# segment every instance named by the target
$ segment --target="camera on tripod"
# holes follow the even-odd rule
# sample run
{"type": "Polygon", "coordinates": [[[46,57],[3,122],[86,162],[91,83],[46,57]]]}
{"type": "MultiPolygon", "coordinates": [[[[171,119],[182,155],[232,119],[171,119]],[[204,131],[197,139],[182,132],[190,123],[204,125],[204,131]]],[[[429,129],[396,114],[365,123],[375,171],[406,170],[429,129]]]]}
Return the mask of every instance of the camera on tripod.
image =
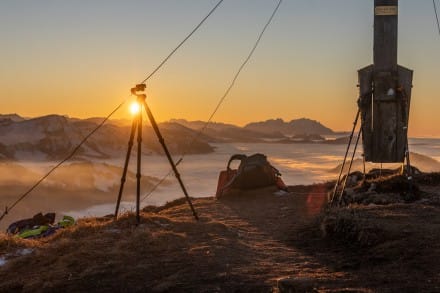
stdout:
{"type": "Polygon", "coordinates": [[[131,93],[134,95],[138,95],[137,91],[138,92],[142,92],[145,91],[146,87],[146,84],[137,84],[135,87],[131,88],[131,93]]]}

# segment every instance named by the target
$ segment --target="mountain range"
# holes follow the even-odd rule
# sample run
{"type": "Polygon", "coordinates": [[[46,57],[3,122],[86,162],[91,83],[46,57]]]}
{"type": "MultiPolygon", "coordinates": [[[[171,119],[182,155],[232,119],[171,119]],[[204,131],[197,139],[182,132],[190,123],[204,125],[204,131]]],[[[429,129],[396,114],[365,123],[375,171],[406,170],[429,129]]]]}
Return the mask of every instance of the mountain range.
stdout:
{"type": "MultiPolygon", "coordinates": [[[[7,118],[0,117],[0,159],[7,160],[15,159],[26,160],[57,160],[63,158],[68,154],[90,133],[99,125],[98,120],[74,119],[58,115],[50,115],[36,118],[19,120],[15,116],[13,120],[9,114],[7,118]]],[[[90,158],[99,158],[104,159],[117,156],[124,156],[127,149],[131,126],[119,125],[115,123],[106,123],[87,140],[76,153],[75,159],[90,158]]],[[[178,124],[163,124],[160,130],[167,141],[167,145],[172,154],[189,153],[209,153],[215,149],[201,138],[193,138],[196,132],[178,124]]],[[[144,126],[143,130],[142,153],[147,154],[162,153],[162,149],[151,126],[144,126]]]]}
{"type": "MultiPolygon", "coordinates": [[[[267,138],[280,139],[288,137],[314,135],[333,135],[335,132],[317,121],[305,118],[291,120],[290,122],[286,122],[282,119],[278,118],[279,119],[271,119],[264,121],[250,123],[242,127],[231,124],[221,123],[210,123],[206,128],[206,135],[214,137],[227,137],[230,139],[250,138],[255,139],[267,138]]],[[[189,121],[182,119],[174,119],[169,122],[178,123],[191,129],[198,130],[205,126],[205,122],[201,121],[189,121]]]]}
{"type": "Polygon", "coordinates": [[[272,133],[277,132],[289,136],[314,135],[330,135],[335,134],[334,131],[317,121],[305,118],[297,119],[286,122],[281,119],[274,119],[268,120],[261,122],[256,122],[248,124],[243,128],[250,130],[256,131],[264,133],[272,133]]]}
{"type": "MultiPolygon", "coordinates": [[[[333,134],[332,130],[313,120],[304,118],[286,122],[281,119],[274,119],[261,122],[256,122],[240,127],[232,124],[220,123],[211,123],[207,125],[202,121],[189,121],[181,119],[175,119],[158,124],[168,147],[173,154],[187,153],[192,154],[209,153],[215,150],[211,143],[242,142],[256,143],[261,142],[304,142],[325,140],[319,136],[333,134]]],[[[104,118],[91,118],[85,119],[71,118],[59,115],[51,115],[34,118],[25,118],[15,114],[0,115],[0,160],[57,160],[63,158],[68,154],[91,132],[102,122],[104,118]]],[[[76,154],[76,159],[91,158],[99,158],[104,159],[116,156],[125,155],[131,127],[127,120],[109,120],[83,144],[76,154]]],[[[162,154],[162,148],[151,126],[147,125],[143,129],[142,153],[147,154],[162,154]]]]}

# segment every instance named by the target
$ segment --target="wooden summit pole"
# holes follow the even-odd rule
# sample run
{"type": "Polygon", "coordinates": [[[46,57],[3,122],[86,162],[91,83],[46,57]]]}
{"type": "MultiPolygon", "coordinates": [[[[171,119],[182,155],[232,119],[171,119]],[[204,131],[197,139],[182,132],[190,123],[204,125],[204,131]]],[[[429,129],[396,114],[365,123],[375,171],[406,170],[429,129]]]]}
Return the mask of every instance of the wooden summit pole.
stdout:
{"type": "Polygon", "coordinates": [[[398,0],[375,0],[374,9],[374,50],[373,54],[375,71],[380,72],[397,72],[397,60],[398,38],[398,0]]]}
{"type": "Polygon", "coordinates": [[[398,51],[398,0],[374,0],[374,50],[373,54],[374,64],[359,70],[359,79],[360,97],[358,103],[361,113],[361,119],[363,138],[363,146],[366,161],[380,163],[395,163],[404,161],[407,144],[407,131],[413,72],[397,64],[398,51]]]}

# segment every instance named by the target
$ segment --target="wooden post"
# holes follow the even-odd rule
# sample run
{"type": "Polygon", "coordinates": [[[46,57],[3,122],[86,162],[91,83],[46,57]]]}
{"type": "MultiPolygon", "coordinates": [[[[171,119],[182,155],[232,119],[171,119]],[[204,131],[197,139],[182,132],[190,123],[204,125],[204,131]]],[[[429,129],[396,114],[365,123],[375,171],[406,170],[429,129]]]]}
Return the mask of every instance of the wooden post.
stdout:
{"type": "Polygon", "coordinates": [[[374,61],[375,71],[393,72],[397,72],[397,61],[398,17],[398,0],[375,0],[374,19],[374,61]]]}
{"type": "Polygon", "coordinates": [[[374,0],[374,64],[359,70],[358,74],[359,78],[360,96],[358,103],[361,110],[361,116],[364,152],[366,161],[385,163],[403,162],[405,157],[409,111],[412,82],[412,71],[397,64],[398,8],[398,0],[374,0]]]}

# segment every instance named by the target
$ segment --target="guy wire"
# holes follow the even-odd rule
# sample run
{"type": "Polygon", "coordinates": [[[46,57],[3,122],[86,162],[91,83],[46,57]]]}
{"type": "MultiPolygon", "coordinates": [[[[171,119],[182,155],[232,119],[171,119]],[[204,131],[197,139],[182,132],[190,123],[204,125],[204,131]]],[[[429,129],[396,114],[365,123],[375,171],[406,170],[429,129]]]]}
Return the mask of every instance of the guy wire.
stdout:
{"type": "Polygon", "coordinates": [[[37,187],[59,167],[75,155],[80,148],[93,134],[101,128],[108,119],[124,105],[126,101],[124,101],[116,107],[108,116],[88,134],[82,140],[68,155],[43,176],[31,187],[18,198],[10,207],[6,207],[5,211],[3,213],[0,217],[0,222],[7,213],[11,210],[22,200],[29,194],[37,187]]]}
{"type": "MultiPolygon", "coordinates": [[[[62,160],[43,176],[30,188],[25,192],[10,206],[6,206],[4,211],[0,217],[0,221],[22,200],[36,188],[48,177],[57,169],[67,161],[72,158],[75,154],[86,141],[97,131],[104,125],[106,121],[112,117],[114,113],[118,111],[128,100],[132,96],[130,95],[120,104],[95,128],[87,135],[83,139],[73,150],[68,156],[62,160]]],[[[172,56],[202,25],[211,15],[219,6],[224,0],[220,0],[211,10],[196,26],[167,56],[141,83],[144,83],[157,73],[159,70],[172,56]]]]}
{"type": "Polygon", "coordinates": [[[144,80],[139,83],[142,84],[149,80],[168,60],[173,55],[201,26],[211,15],[220,5],[224,0],[220,0],[212,9],[201,21],[181,42],[177,45],[161,63],[147,76],[144,80]]]}
{"type": "MultiPolygon", "coordinates": [[[[182,162],[184,158],[188,153],[192,146],[195,142],[201,135],[212,121],[213,118],[226,98],[228,96],[240,74],[251,58],[259,44],[267,28],[271,23],[279,8],[283,0],[279,0],[278,3],[272,13],[259,35],[251,50],[237,71],[234,77],[211,114],[209,118],[205,123],[203,127],[194,135],[186,150],[182,155],[178,161],[177,165],[182,162]]],[[[159,187],[172,172],[171,169],[166,175],[162,177],[160,181],[154,185],[150,191],[143,197],[142,202],[148,197],[159,187]]]]}
{"type": "Polygon", "coordinates": [[[440,24],[438,15],[436,2],[437,1],[433,0],[434,11],[435,13],[437,25],[439,36],[440,34],[440,24]]]}

